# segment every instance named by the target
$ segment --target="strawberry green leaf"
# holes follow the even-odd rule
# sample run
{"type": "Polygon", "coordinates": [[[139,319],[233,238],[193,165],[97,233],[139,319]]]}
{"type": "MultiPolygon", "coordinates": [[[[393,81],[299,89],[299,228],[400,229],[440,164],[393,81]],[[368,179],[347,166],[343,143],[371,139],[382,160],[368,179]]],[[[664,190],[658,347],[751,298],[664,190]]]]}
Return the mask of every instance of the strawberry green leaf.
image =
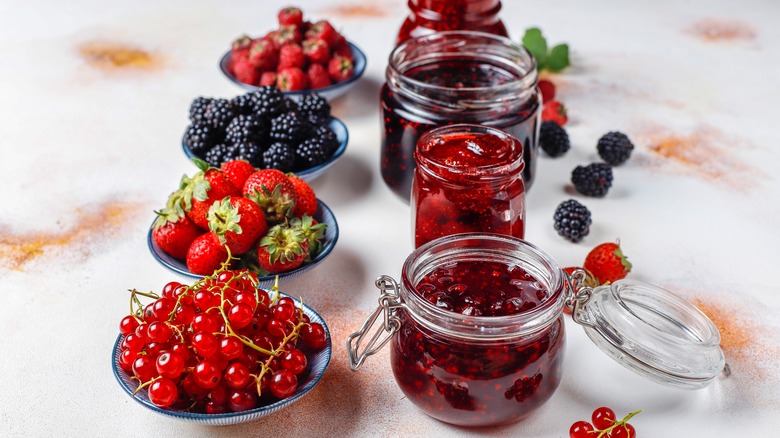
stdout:
{"type": "Polygon", "coordinates": [[[210,167],[209,163],[201,159],[195,157],[191,159],[198,169],[202,171],[202,172],[206,172],[209,168],[210,167]]]}
{"type": "Polygon", "coordinates": [[[553,47],[549,55],[546,59],[545,66],[550,70],[554,72],[559,72],[569,66],[569,48],[567,44],[559,44],[553,47]]]}

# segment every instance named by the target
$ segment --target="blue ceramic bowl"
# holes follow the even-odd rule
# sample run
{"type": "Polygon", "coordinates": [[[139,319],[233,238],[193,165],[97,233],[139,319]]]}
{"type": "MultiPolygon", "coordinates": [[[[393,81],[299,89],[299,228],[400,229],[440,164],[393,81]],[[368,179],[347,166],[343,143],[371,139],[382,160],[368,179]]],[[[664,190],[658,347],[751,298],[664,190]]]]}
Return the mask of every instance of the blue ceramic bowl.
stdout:
{"type": "MultiPolygon", "coordinates": [[[[335,217],[327,205],[318,199],[317,204],[317,210],[313,218],[318,222],[326,224],[327,226],[324,238],[322,242],[322,249],[312,261],[305,263],[298,268],[288,272],[278,274],[280,281],[293,278],[302,274],[312,269],[322,262],[330,253],[333,249],[338,239],[339,233],[338,225],[335,217]]],[[[161,264],[172,271],[190,278],[198,279],[203,276],[191,273],[188,269],[185,262],[177,259],[167,254],[158,246],[154,240],[152,232],[152,227],[150,227],[147,238],[149,248],[154,258],[161,264]]],[[[270,287],[273,285],[276,275],[259,276],[259,283],[260,287],[270,287]]]]}
{"type": "MultiPolygon", "coordinates": [[[[335,163],[344,153],[347,147],[349,136],[346,125],[340,120],[332,117],[329,123],[329,127],[336,136],[339,146],[334,153],[326,162],[314,167],[305,170],[294,172],[297,176],[306,181],[310,182],[320,176],[335,163]]],[[[182,138],[182,148],[185,154],[189,158],[193,158],[197,157],[185,143],[182,138]]],[[[204,157],[198,157],[202,159],[204,157]]]]}
{"type": "Polygon", "coordinates": [[[292,397],[246,411],[221,414],[210,414],[185,412],[166,409],[155,406],[149,399],[147,391],[143,390],[133,397],[133,393],[138,385],[118,364],[123,336],[119,334],[114,347],[112,357],[112,366],[113,372],[122,389],[138,403],[151,410],[167,417],[191,423],[217,426],[232,425],[254,420],[276,412],[297,401],[309,392],[319,381],[328,366],[332,352],[331,340],[328,328],[321,316],[304,304],[302,308],[311,321],[321,324],[325,329],[327,340],[327,346],[319,351],[314,351],[303,343],[299,344],[301,350],[306,354],[308,361],[307,370],[298,376],[299,386],[292,397]]]}
{"type": "MultiPolygon", "coordinates": [[[[307,90],[284,92],[285,95],[293,99],[296,99],[303,95],[313,93],[319,94],[330,101],[342,95],[351,88],[360,77],[364,74],[367,63],[367,59],[364,53],[355,45],[350,42],[349,44],[354,60],[354,73],[351,79],[322,88],[307,90]]],[[[260,87],[240,82],[235,77],[228,69],[229,60],[231,52],[227,51],[220,60],[219,65],[221,71],[231,82],[248,91],[257,91],[260,87]]]]}

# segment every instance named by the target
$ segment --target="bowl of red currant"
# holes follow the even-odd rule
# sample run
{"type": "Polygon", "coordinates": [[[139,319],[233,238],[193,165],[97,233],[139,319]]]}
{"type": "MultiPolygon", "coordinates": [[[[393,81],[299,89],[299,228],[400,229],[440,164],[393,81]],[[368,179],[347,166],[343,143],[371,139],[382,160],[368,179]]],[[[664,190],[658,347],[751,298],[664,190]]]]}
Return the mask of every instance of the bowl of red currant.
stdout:
{"type": "Polygon", "coordinates": [[[113,349],[112,364],[115,377],[123,390],[142,406],[165,416],[192,423],[211,425],[232,425],[257,419],[275,412],[299,400],[317,385],[329,363],[331,355],[331,340],[325,321],[311,308],[274,287],[267,289],[258,288],[257,278],[251,272],[223,269],[190,285],[185,285],[174,281],[165,285],[160,294],[131,290],[131,312],[120,321],[120,333],[113,349]]]}

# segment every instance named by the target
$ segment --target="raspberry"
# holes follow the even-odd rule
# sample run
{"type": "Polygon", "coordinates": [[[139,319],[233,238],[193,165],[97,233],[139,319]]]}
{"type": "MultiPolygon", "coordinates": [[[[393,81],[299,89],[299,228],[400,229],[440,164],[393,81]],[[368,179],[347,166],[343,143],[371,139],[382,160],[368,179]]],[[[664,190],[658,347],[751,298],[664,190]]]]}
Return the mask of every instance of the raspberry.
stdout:
{"type": "Polygon", "coordinates": [[[266,39],[261,38],[253,41],[249,50],[249,61],[258,69],[262,71],[269,70],[274,70],[279,60],[279,53],[272,42],[266,39]]]}
{"type": "Polygon", "coordinates": [[[574,242],[578,242],[589,233],[589,227],[591,223],[591,213],[586,207],[575,200],[571,199],[559,204],[554,214],[554,227],[558,234],[574,242]]]}
{"type": "Polygon", "coordinates": [[[263,168],[276,169],[286,173],[292,170],[295,162],[295,155],[292,147],[284,143],[276,142],[271,145],[263,154],[263,168]]]}
{"type": "Polygon", "coordinates": [[[277,81],[277,74],[274,72],[269,71],[262,73],[262,74],[260,78],[259,85],[262,86],[275,86],[275,85],[277,81]]]}
{"type": "Polygon", "coordinates": [[[280,72],[287,68],[293,67],[302,68],[304,67],[306,58],[303,49],[300,45],[292,43],[293,44],[288,44],[282,47],[279,52],[279,61],[277,67],[277,71],[280,72]]]}
{"type": "Polygon", "coordinates": [[[326,64],[330,58],[330,49],[327,43],[320,39],[306,39],[303,43],[303,52],[307,60],[312,63],[326,64]]]}
{"type": "Polygon", "coordinates": [[[315,89],[324,88],[330,86],[332,82],[328,73],[326,69],[323,65],[319,64],[311,64],[307,70],[307,75],[309,83],[311,89],[315,89]]]}
{"type": "Polygon", "coordinates": [[[329,61],[328,68],[328,72],[331,78],[335,82],[341,82],[351,78],[354,72],[354,67],[353,63],[350,59],[336,55],[329,61]]]}
{"type": "Polygon", "coordinates": [[[296,7],[287,7],[280,10],[278,14],[278,21],[280,25],[286,25],[303,26],[303,14],[301,9],[296,7]]]}
{"type": "Polygon", "coordinates": [[[613,178],[612,170],[609,165],[602,163],[593,163],[585,167],[577,166],[572,173],[571,180],[578,192],[587,196],[600,197],[605,196],[612,184],[613,178]]]}
{"type": "Polygon", "coordinates": [[[307,39],[320,39],[327,43],[330,46],[335,46],[338,41],[337,33],[331,24],[327,21],[323,20],[312,24],[310,28],[305,35],[307,39]]]}
{"type": "Polygon", "coordinates": [[[305,73],[299,68],[285,68],[278,73],[277,78],[277,87],[283,91],[298,91],[306,89],[308,84],[308,79],[305,73]]]}
{"type": "Polygon", "coordinates": [[[316,93],[304,95],[297,104],[298,112],[309,120],[309,121],[318,126],[322,125],[329,120],[331,108],[326,99],[316,93]]]}
{"type": "Polygon", "coordinates": [[[606,162],[613,166],[619,165],[628,160],[634,148],[634,146],[628,137],[624,134],[620,132],[609,132],[600,138],[597,144],[597,149],[600,157],[606,162]]]}
{"type": "Polygon", "coordinates": [[[191,152],[198,156],[202,156],[208,149],[212,147],[216,138],[214,130],[210,126],[196,123],[187,127],[184,137],[184,142],[191,152]]]}
{"type": "Polygon", "coordinates": [[[559,157],[566,153],[570,147],[570,141],[567,133],[563,127],[552,121],[547,121],[542,123],[540,131],[539,143],[542,149],[551,157],[559,157]]]}

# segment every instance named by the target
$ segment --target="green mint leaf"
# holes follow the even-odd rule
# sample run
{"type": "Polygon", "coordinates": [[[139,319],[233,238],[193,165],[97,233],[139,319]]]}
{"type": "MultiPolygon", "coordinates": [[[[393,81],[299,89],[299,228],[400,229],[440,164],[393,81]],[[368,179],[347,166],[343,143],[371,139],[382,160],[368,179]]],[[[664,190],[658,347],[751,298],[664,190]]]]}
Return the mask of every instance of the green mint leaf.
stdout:
{"type": "Polygon", "coordinates": [[[567,44],[559,44],[553,47],[549,55],[546,59],[546,67],[550,70],[554,72],[559,72],[564,69],[570,65],[569,60],[569,48],[567,44]]]}
{"type": "Polygon", "coordinates": [[[536,59],[540,70],[547,56],[547,42],[539,28],[530,28],[526,30],[521,42],[536,59]]]}

